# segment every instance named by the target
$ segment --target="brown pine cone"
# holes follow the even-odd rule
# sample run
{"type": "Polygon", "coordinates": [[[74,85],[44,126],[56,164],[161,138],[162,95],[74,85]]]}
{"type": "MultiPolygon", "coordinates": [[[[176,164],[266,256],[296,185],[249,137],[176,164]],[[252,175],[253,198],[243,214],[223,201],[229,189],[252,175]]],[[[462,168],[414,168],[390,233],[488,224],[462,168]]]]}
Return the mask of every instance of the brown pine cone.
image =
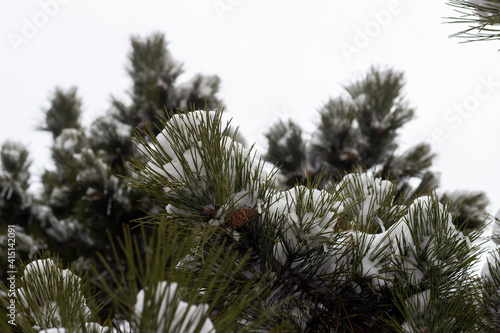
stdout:
{"type": "Polygon", "coordinates": [[[205,206],[204,207],[204,212],[207,217],[211,219],[216,217],[218,211],[217,209],[213,209],[209,207],[205,206]]]}
{"type": "Polygon", "coordinates": [[[250,221],[258,217],[259,213],[257,209],[253,208],[243,207],[235,210],[231,216],[227,221],[226,224],[232,228],[236,229],[241,227],[250,221]]]}

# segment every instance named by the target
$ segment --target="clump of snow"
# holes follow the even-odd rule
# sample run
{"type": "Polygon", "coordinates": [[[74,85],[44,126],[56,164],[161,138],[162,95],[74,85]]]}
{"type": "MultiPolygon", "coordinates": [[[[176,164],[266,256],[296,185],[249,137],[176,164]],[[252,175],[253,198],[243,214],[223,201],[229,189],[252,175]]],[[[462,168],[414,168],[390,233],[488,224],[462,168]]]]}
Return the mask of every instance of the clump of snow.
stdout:
{"type": "Polygon", "coordinates": [[[131,126],[120,121],[111,115],[107,115],[100,118],[92,124],[90,132],[94,140],[98,140],[101,138],[105,138],[111,135],[115,135],[119,137],[129,137],[132,132],[132,126],[131,126]]]}
{"type": "Polygon", "coordinates": [[[134,332],[130,323],[128,320],[120,318],[114,318],[112,321],[115,328],[116,326],[117,330],[113,330],[113,333],[123,332],[126,333],[134,333],[134,332]]]}
{"type": "Polygon", "coordinates": [[[192,137],[193,135],[191,128],[194,127],[201,127],[203,123],[211,122],[215,117],[215,111],[207,112],[194,112],[175,114],[169,121],[169,125],[158,134],[156,138],[158,143],[158,148],[161,149],[164,154],[172,160],[179,154],[184,152],[189,149],[190,144],[194,144],[192,137]],[[191,143],[182,147],[177,147],[172,140],[171,135],[170,126],[177,128],[175,132],[177,136],[176,140],[180,143],[191,143]]]}
{"type": "Polygon", "coordinates": [[[422,292],[415,294],[411,296],[405,301],[406,305],[406,308],[409,308],[413,309],[421,315],[425,314],[427,308],[428,308],[431,297],[431,290],[429,289],[422,292]]]}
{"type": "MultiPolygon", "coordinates": [[[[85,333],[104,333],[108,332],[109,328],[107,327],[103,327],[97,323],[91,322],[89,323],[85,323],[85,333]]],[[[64,328],[48,328],[50,329],[45,329],[38,332],[39,333],[84,333],[83,329],[76,332],[72,330],[64,328]]]]}
{"type": "Polygon", "coordinates": [[[496,213],[494,218],[493,219],[491,235],[493,239],[500,239],[500,208],[496,213]]]}
{"type": "Polygon", "coordinates": [[[33,205],[31,211],[32,214],[40,221],[40,225],[49,236],[60,242],[65,242],[78,233],[79,238],[87,237],[85,240],[89,245],[94,245],[94,241],[87,236],[89,231],[83,229],[81,225],[77,222],[75,218],[61,219],[57,219],[54,215],[50,207],[42,205],[33,205]]]}
{"type": "Polygon", "coordinates": [[[78,165],[79,171],[76,177],[76,181],[80,184],[91,184],[100,183],[104,180],[105,182],[109,178],[110,172],[110,166],[101,158],[97,156],[92,150],[88,149],[82,149],[79,153],[72,155],[75,159],[75,163],[78,165]],[[92,161],[92,165],[88,166],[89,164],[85,161],[92,161]],[[86,166],[83,169],[82,166],[86,166]]]}
{"type": "Polygon", "coordinates": [[[73,128],[65,128],[57,137],[54,142],[54,149],[58,151],[61,154],[65,154],[70,155],[76,153],[80,150],[83,138],[83,134],[80,130],[73,128]]]}
{"type": "MultiPolygon", "coordinates": [[[[164,174],[167,179],[172,182],[176,182],[189,183],[194,181],[189,177],[193,173],[197,175],[196,186],[201,189],[205,189],[207,185],[206,179],[207,177],[207,169],[202,156],[200,154],[200,150],[202,147],[202,142],[197,142],[195,147],[190,147],[179,157],[175,157],[171,162],[167,163],[160,169],[156,168],[156,171],[160,174],[164,174]]],[[[224,149],[230,154],[229,158],[220,169],[222,170],[228,170],[228,174],[226,175],[227,183],[231,184],[233,179],[237,176],[234,172],[235,172],[230,166],[234,161],[236,155],[240,154],[248,156],[250,161],[253,159],[249,150],[245,148],[239,143],[234,141],[232,142],[226,142],[224,149]]],[[[165,187],[164,190],[167,193],[173,193],[176,189],[172,187],[165,187]]]]}
{"type": "Polygon", "coordinates": [[[440,245],[435,243],[437,238],[431,236],[436,233],[443,233],[458,240],[466,242],[470,248],[472,245],[470,239],[461,232],[458,231],[453,223],[452,215],[447,212],[442,204],[429,197],[425,196],[416,199],[409,208],[405,220],[411,229],[416,231],[419,237],[418,242],[422,250],[430,246],[429,241],[433,246],[438,246],[440,245]],[[441,221],[437,225],[435,221],[441,221]]]}
{"type": "Polygon", "coordinates": [[[179,100],[179,106],[190,107],[187,104],[191,96],[197,96],[200,100],[209,99],[217,91],[217,87],[220,81],[217,76],[206,76],[198,74],[188,81],[179,85],[176,90],[176,93],[179,100]]]}
{"type": "Polygon", "coordinates": [[[63,203],[65,203],[65,201],[68,195],[67,190],[68,192],[68,187],[55,187],[50,195],[49,202],[50,205],[57,206],[63,203]]]}
{"type": "Polygon", "coordinates": [[[344,177],[340,183],[336,187],[336,191],[340,193],[346,197],[345,206],[351,206],[350,210],[357,216],[357,224],[361,230],[373,221],[373,222],[383,226],[383,223],[376,219],[376,215],[377,211],[388,196],[392,193],[394,186],[392,182],[378,178],[371,174],[367,173],[350,173],[344,177]]]}
{"type": "Polygon", "coordinates": [[[443,206],[430,197],[422,197],[417,199],[409,206],[405,215],[388,229],[380,233],[371,235],[360,231],[352,232],[353,236],[359,246],[358,252],[362,255],[361,266],[357,268],[363,276],[371,278],[372,287],[377,290],[383,287],[394,288],[394,270],[388,269],[395,264],[407,272],[408,282],[412,285],[419,285],[423,280],[428,270],[439,268],[444,274],[461,260],[455,255],[450,255],[439,250],[442,240],[446,238],[457,243],[465,242],[470,248],[472,245],[469,238],[458,232],[453,224],[450,214],[446,212],[443,206]]]}
{"type": "Polygon", "coordinates": [[[14,186],[13,186],[9,184],[5,184],[1,192],[0,193],[0,198],[5,198],[6,200],[10,200],[14,191],[14,186]]]}
{"type": "Polygon", "coordinates": [[[344,209],[342,203],[326,190],[309,189],[304,186],[297,186],[287,191],[276,194],[269,200],[273,203],[264,209],[264,220],[268,219],[278,221],[276,241],[273,250],[273,257],[282,265],[290,264],[291,268],[297,271],[305,271],[310,270],[310,263],[304,261],[302,256],[310,250],[325,252],[325,258],[320,267],[314,267],[319,274],[328,274],[348,265],[349,255],[346,253],[352,250],[352,238],[349,233],[336,231],[338,221],[344,209]],[[294,259],[293,262],[288,262],[292,255],[294,259]]]}
{"type": "Polygon", "coordinates": [[[334,232],[334,223],[338,218],[338,212],[343,209],[342,203],[334,200],[331,194],[324,190],[308,189],[304,186],[297,186],[285,192],[276,194],[273,199],[273,204],[268,207],[267,214],[274,216],[280,215],[284,217],[284,223],[282,227],[282,239],[293,248],[324,246],[319,240],[322,236],[328,238],[330,234],[334,232]]]}
{"type": "Polygon", "coordinates": [[[17,289],[17,297],[27,312],[23,314],[28,316],[35,322],[35,326],[42,327],[60,327],[62,315],[67,315],[68,311],[77,312],[79,317],[84,320],[90,320],[91,312],[86,303],[86,301],[81,289],[81,278],[75,275],[68,269],[60,270],[51,259],[39,259],[28,264],[25,268],[22,279],[23,287],[17,289]]]}
{"type": "Polygon", "coordinates": [[[493,324],[493,328],[497,330],[500,329],[500,251],[498,248],[493,252],[488,253],[485,263],[481,271],[481,276],[484,280],[483,291],[484,302],[487,310],[492,319],[493,324]]]}
{"type": "Polygon", "coordinates": [[[487,0],[468,0],[468,2],[474,5],[475,5],[475,11],[481,16],[487,17],[489,16],[496,15],[499,13],[500,9],[498,5],[494,2],[487,0]]]}
{"type": "Polygon", "coordinates": [[[361,93],[354,98],[354,102],[359,105],[363,105],[365,104],[367,99],[367,95],[365,93],[361,93]]]}
{"type": "Polygon", "coordinates": [[[359,153],[357,149],[353,148],[346,148],[342,150],[342,151],[339,155],[339,159],[342,161],[352,161],[358,159],[360,154],[359,153]]]}
{"type": "MultiPolygon", "coordinates": [[[[375,290],[379,290],[384,287],[394,288],[394,272],[386,269],[393,265],[392,259],[401,257],[405,255],[404,249],[413,246],[410,229],[406,223],[399,221],[383,232],[378,234],[369,234],[359,231],[351,232],[359,248],[358,252],[363,255],[361,266],[358,268],[362,276],[371,278],[371,285],[375,290]]],[[[418,277],[423,276],[413,267],[407,267],[410,273],[410,279],[418,280],[418,277]]]]}
{"type": "Polygon", "coordinates": [[[88,322],[90,323],[85,323],[85,327],[87,331],[87,333],[104,333],[108,332],[109,329],[107,327],[103,327],[97,323],[93,322],[88,322]]]}
{"type": "Polygon", "coordinates": [[[429,330],[424,326],[420,326],[416,329],[414,329],[406,322],[404,322],[401,328],[401,331],[405,333],[416,333],[429,332],[429,330]]]}
{"type": "Polygon", "coordinates": [[[141,290],[137,295],[136,303],[134,307],[134,312],[136,317],[138,329],[141,327],[141,321],[144,313],[152,311],[151,307],[154,306],[154,311],[156,314],[156,332],[161,333],[166,332],[177,333],[194,333],[204,318],[201,328],[198,332],[205,333],[211,333],[216,331],[211,321],[208,317],[208,305],[204,304],[198,305],[191,305],[181,300],[177,287],[177,283],[168,283],[165,281],[160,281],[157,285],[154,291],[153,299],[147,299],[145,290],[141,290]]]}
{"type": "MultiPolygon", "coordinates": [[[[218,211],[217,221],[223,221],[225,212],[236,205],[245,206],[245,202],[239,202],[240,191],[246,192],[240,196],[254,198],[255,194],[258,190],[259,184],[267,175],[259,171],[262,166],[254,150],[246,148],[230,137],[228,132],[223,133],[220,142],[211,142],[212,128],[218,125],[215,112],[196,111],[172,116],[165,128],[156,138],[155,148],[158,153],[151,156],[146,168],[159,182],[166,184],[163,189],[166,195],[170,198],[194,197],[203,198],[205,205],[216,204],[222,207],[218,211]],[[231,194],[224,197],[224,202],[220,202],[220,196],[216,199],[216,192],[223,189],[231,194]],[[218,153],[212,152],[210,148],[204,145],[220,145],[214,148],[218,153]]],[[[182,209],[171,204],[166,207],[167,211],[175,213],[182,213],[182,209]]],[[[253,209],[256,202],[253,198],[251,203],[247,204],[253,209]]]]}
{"type": "Polygon", "coordinates": [[[480,275],[484,278],[490,281],[493,281],[492,271],[491,273],[490,267],[496,269],[500,269],[500,256],[499,258],[500,253],[496,251],[494,252],[490,252],[486,255],[485,260],[485,262],[481,270],[481,271],[480,275]]]}
{"type": "MultiPolygon", "coordinates": [[[[182,160],[175,158],[170,162],[164,165],[163,168],[164,171],[170,180],[187,180],[185,174],[184,169],[189,169],[200,175],[201,179],[202,178],[207,175],[198,149],[194,148],[190,148],[183,153],[182,160]]],[[[201,141],[196,144],[199,147],[203,146],[201,141]]],[[[170,189],[166,189],[167,193],[170,189]]]]}

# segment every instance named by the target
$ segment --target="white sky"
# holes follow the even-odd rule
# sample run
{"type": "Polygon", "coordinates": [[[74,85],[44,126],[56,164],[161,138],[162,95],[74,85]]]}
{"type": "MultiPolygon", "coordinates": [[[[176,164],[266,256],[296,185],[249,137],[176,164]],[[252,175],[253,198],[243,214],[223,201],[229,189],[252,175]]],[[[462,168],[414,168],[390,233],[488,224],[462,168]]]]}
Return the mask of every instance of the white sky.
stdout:
{"type": "Polygon", "coordinates": [[[454,16],[453,9],[440,0],[309,1],[261,0],[108,1],[86,0],[42,0],[37,1],[9,1],[0,11],[0,144],[8,139],[27,143],[35,163],[32,172],[38,176],[50,162],[51,135],[34,130],[43,120],[42,110],[48,108],[48,98],[56,85],[66,89],[76,85],[84,103],[84,125],[105,113],[110,103],[110,94],[123,99],[131,83],[126,73],[130,34],[144,35],[156,31],[165,32],[173,56],[184,63],[185,73],[178,82],[189,80],[195,73],[218,74],[222,81],[221,96],[226,104],[226,114],[233,118],[248,141],[265,148],[264,132],[273,122],[290,116],[308,132],[314,131],[318,108],[331,97],[337,97],[343,86],[362,76],[373,65],[387,66],[406,72],[406,95],[418,116],[401,130],[400,147],[404,149],[423,141],[431,143],[438,157],[432,169],[442,173],[441,189],[481,190],[487,193],[491,201],[488,211],[494,214],[500,207],[500,156],[499,152],[500,134],[500,69],[493,64],[498,63],[500,41],[461,44],[447,36],[465,26],[445,23],[443,17],[454,16]],[[341,50],[349,44],[357,52],[348,56],[341,50]],[[25,40],[18,44],[11,42],[14,35],[25,40]],[[35,31],[28,29],[29,24],[38,24],[35,31]],[[370,35],[364,40],[359,36],[363,31],[370,35]]]}

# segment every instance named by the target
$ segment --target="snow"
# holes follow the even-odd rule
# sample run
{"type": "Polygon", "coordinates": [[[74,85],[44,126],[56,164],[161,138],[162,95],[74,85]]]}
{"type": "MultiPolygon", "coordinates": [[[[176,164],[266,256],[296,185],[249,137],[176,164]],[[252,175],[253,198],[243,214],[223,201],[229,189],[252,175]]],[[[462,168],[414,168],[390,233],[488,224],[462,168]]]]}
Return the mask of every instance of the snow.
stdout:
{"type": "Polygon", "coordinates": [[[210,76],[206,76],[199,74],[197,74],[190,80],[179,85],[176,89],[176,94],[178,95],[180,107],[181,106],[189,107],[187,104],[189,96],[193,94],[193,91],[201,99],[208,98],[213,95],[214,91],[214,86],[216,86],[218,81],[219,81],[218,77],[214,75],[210,76]]]}
{"type": "Polygon", "coordinates": [[[118,319],[114,318],[112,321],[114,326],[117,327],[117,330],[113,330],[113,333],[132,333],[134,332],[130,323],[130,322],[124,319],[118,319]]]}
{"type": "Polygon", "coordinates": [[[492,230],[491,234],[493,238],[499,238],[500,240],[500,208],[496,213],[493,222],[492,230]]]}
{"type": "Polygon", "coordinates": [[[431,290],[429,289],[422,292],[413,295],[409,297],[406,301],[406,307],[408,308],[412,308],[417,311],[420,315],[424,315],[429,304],[429,302],[431,298],[431,290]]]}
{"type": "MultiPolygon", "coordinates": [[[[103,327],[100,325],[96,323],[91,322],[89,323],[85,323],[85,325],[86,333],[104,333],[108,332],[109,328],[105,327],[103,327]]],[[[48,328],[50,329],[45,329],[38,332],[39,333],[71,333],[74,331],[69,329],[63,328],[48,328]]],[[[76,332],[78,333],[83,333],[81,330],[76,332]]]]}
{"type": "Polygon", "coordinates": [[[498,5],[497,5],[491,1],[487,0],[468,0],[468,2],[474,5],[475,5],[475,10],[480,16],[484,16],[485,17],[494,15],[498,13],[498,5]]]}
{"type": "Polygon", "coordinates": [[[57,206],[63,203],[64,203],[67,198],[67,188],[65,187],[55,187],[50,195],[49,202],[50,205],[57,206]]]}
{"type": "MultiPolygon", "coordinates": [[[[165,127],[162,132],[156,136],[157,144],[160,148],[162,152],[172,159],[178,154],[180,153],[179,149],[173,141],[172,136],[179,142],[192,142],[192,138],[193,134],[191,130],[192,127],[201,127],[202,123],[206,123],[210,120],[213,120],[215,116],[215,111],[211,111],[207,113],[205,112],[190,112],[186,114],[175,114],[169,121],[169,126],[165,127]],[[175,128],[174,132],[171,128],[175,128]]],[[[189,147],[184,147],[183,152],[189,147]]]]}
{"type": "MultiPolygon", "coordinates": [[[[164,165],[163,169],[166,174],[171,181],[176,180],[181,180],[187,182],[188,180],[185,175],[184,170],[187,168],[200,175],[201,177],[206,176],[206,172],[203,165],[201,157],[199,153],[199,149],[188,149],[182,154],[182,159],[174,158],[171,162],[164,165]]],[[[201,141],[196,144],[200,148],[203,146],[201,141]]],[[[166,189],[167,193],[170,189],[166,189]]]]}
{"type": "MultiPolygon", "coordinates": [[[[444,240],[472,247],[470,239],[455,228],[450,215],[435,197],[420,197],[407,206],[396,206],[393,201],[395,186],[392,182],[378,178],[371,172],[347,174],[332,190],[309,189],[303,186],[297,186],[286,191],[277,191],[270,194],[270,198],[265,202],[256,199],[256,188],[230,189],[231,193],[227,202],[220,207],[214,220],[223,223],[224,214],[237,204],[244,206],[258,207],[263,221],[274,221],[276,233],[273,237],[275,241],[272,254],[276,262],[297,274],[315,272],[322,274],[358,271],[365,278],[370,279],[372,289],[394,288],[396,273],[392,266],[397,265],[408,273],[408,283],[413,286],[420,286],[432,268],[445,273],[461,259],[456,256],[442,253],[439,242],[444,240]],[[312,267],[305,254],[310,249],[324,252],[325,258],[318,267],[312,267]],[[339,230],[337,223],[345,217],[353,218],[352,230],[339,230]],[[386,215],[399,216],[397,221],[383,221],[386,215]]],[[[202,176],[196,184],[203,188],[210,172],[202,162],[203,145],[190,131],[189,123],[203,120],[204,115],[196,112],[185,118],[174,116],[173,127],[181,130],[173,132],[168,126],[157,140],[168,155],[165,164],[157,170],[173,184],[177,182],[181,187],[166,187],[165,192],[170,195],[173,190],[183,190],[183,185],[189,182],[188,171],[202,176]],[[171,143],[172,132],[181,137],[186,146],[173,150],[171,143]]],[[[418,313],[423,314],[430,298],[430,290],[409,296],[408,302],[412,303],[418,313]]],[[[251,154],[238,143],[227,140],[221,148],[233,156],[251,154]]],[[[227,165],[226,177],[233,180],[232,165],[227,165]]],[[[180,212],[176,206],[169,205],[166,210],[175,214],[180,212]]],[[[138,299],[138,309],[146,306],[142,294],[138,299]]],[[[352,285],[354,293],[363,293],[361,285],[352,285]]],[[[196,313],[185,304],[181,304],[182,309],[196,313]]],[[[157,288],[165,290],[169,287],[165,283],[157,288]]],[[[318,282],[313,279],[307,282],[313,285],[318,282]]],[[[167,301],[173,302],[167,291],[167,301]]],[[[289,297],[297,290],[290,290],[289,297]]],[[[165,305],[160,312],[165,312],[165,305]]]]}
{"type": "Polygon", "coordinates": [[[398,244],[409,232],[408,228],[405,223],[398,222],[389,229],[382,233],[376,234],[369,234],[359,231],[352,232],[355,244],[358,244],[358,251],[360,255],[364,255],[362,259],[360,270],[362,276],[371,278],[371,285],[375,290],[379,290],[383,287],[393,288],[393,284],[394,272],[381,272],[381,268],[391,263],[389,258],[402,255],[399,248],[398,244]],[[383,254],[379,256],[375,255],[382,250],[383,254]]]}
{"type": "Polygon", "coordinates": [[[274,244],[273,253],[274,258],[282,265],[285,265],[288,259],[288,257],[284,242],[282,241],[278,241],[278,242],[274,244]]]}
{"type": "Polygon", "coordinates": [[[357,149],[351,148],[346,148],[344,149],[343,149],[339,156],[339,159],[342,161],[351,161],[356,159],[359,157],[359,153],[357,149]]]}
{"type": "Polygon", "coordinates": [[[444,207],[429,197],[422,197],[417,199],[409,206],[406,214],[387,230],[381,229],[381,233],[375,234],[370,234],[360,231],[351,232],[355,244],[358,244],[358,252],[361,257],[361,267],[358,268],[362,276],[371,278],[371,285],[376,291],[385,286],[393,289],[394,272],[380,270],[382,268],[395,263],[403,268],[408,274],[409,282],[413,285],[418,285],[424,278],[426,271],[438,266],[444,272],[460,259],[455,256],[447,256],[443,260],[443,254],[440,254],[437,233],[443,234],[458,243],[465,242],[470,248],[472,245],[468,237],[457,231],[451,220],[451,216],[445,212],[444,207]]]}
{"type": "MultiPolygon", "coordinates": [[[[177,283],[168,283],[165,281],[161,281],[157,285],[154,291],[154,300],[146,299],[146,294],[144,289],[140,291],[137,295],[136,303],[134,307],[134,311],[137,321],[138,328],[141,327],[141,320],[143,312],[149,310],[153,303],[156,305],[155,309],[157,321],[157,328],[156,332],[161,333],[166,332],[177,333],[194,333],[196,328],[207,314],[208,310],[208,305],[204,304],[198,305],[190,305],[180,299],[177,283]]],[[[201,328],[198,332],[205,333],[216,332],[210,318],[206,318],[201,328]]]]}
{"type": "Polygon", "coordinates": [[[1,192],[0,193],[0,198],[5,198],[6,200],[10,200],[13,193],[14,188],[12,185],[6,184],[5,184],[1,192]]]}
{"type": "Polygon", "coordinates": [[[129,193],[131,189],[126,183],[120,181],[118,177],[114,175],[111,175],[105,189],[104,190],[104,194],[107,194],[108,190],[113,193],[112,198],[115,202],[119,204],[123,207],[128,207],[131,205],[129,193]]]}
{"type": "Polygon", "coordinates": [[[286,131],[285,135],[284,135],[279,139],[277,143],[281,148],[282,149],[287,149],[287,144],[290,139],[294,136],[294,132],[290,130],[286,131]]]}
{"type": "Polygon", "coordinates": [[[354,102],[359,105],[363,105],[365,104],[367,99],[367,95],[365,93],[361,93],[354,98],[354,102]]]}
{"type": "Polygon", "coordinates": [[[122,138],[127,138],[131,136],[132,130],[132,126],[131,126],[120,121],[110,114],[98,118],[91,126],[90,133],[91,139],[99,140],[100,138],[104,138],[108,137],[113,134],[111,131],[119,137],[122,138]]]}
{"type": "Polygon", "coordinates": [[[45,329],[38,332],[39,333],[68,333],[71,331],[64,329],[66,328],[48,328],[50,329],[45,329]]]}
{"type": "Polygon", "coordinates": [[[119,121],[115,121],[116,131],[117,135],[121,137],[130,137],[130,136],[132,132],[132,126],[129,125],[121,122],[119,121]]]}
{"type": "MultiPolygon", "coordinates": [[[[51,237],[60,242],[64,242],[68,240],[73,235],[78,232],[80,237],[84,236],[89,230],[81,230],[79,223],[73,218],[69,218],[66,220],[59,220],[54,216],[50,207],[36,204],[36,205],[32,206],[31,212],[36,218],[40,222],[40,226],[45,229],[45,232],[51,237]]],[[[87,239],[87,244],[94,244],[91,239],[87,239]]]]}
{"type": "Polygon", "coordinates": [[[79,171],[76,177],[76,181],[81,184],[95,183],[99,183],[103,181],[108,182],[108,180],[117,176],[113,175],[109,176],[110,172],[110,167],[103,159],[96,156],[92,150],[86,149],[82,149],[80,153],[73,155],[77,164],[85,166],[90,165],[85,160],[92,160],[92,166],[85,167],[79,171]]]}
{"type": "MultiPolygon", "coordinates": [[[[365,173],[360,174],[352,173],[345,176],[342,180],[336,187],[336,192],[338,192],[346,197],[346,206],[353,205],[350,210],[357,213],[357,224],[360,229],[362,229],[367,226],[370,221],[374,218],[378,209],[393,189],[394,185],[389,181],[379,178],[375,178],[373,174],[365,173]]],[[[376,220],[377,224],[381,224],[379,220],[376,220]]]]}
{"type": "MultiPolygon", "coordinates": [[[[164,129],[157,137],[157,141],[152,148],[157,150],[154,156],[149,156],[150,160],[146,167],[160,183],[165,184],[163,189],[166,195],[171,198],[191,196],[204,197],[207,204],[213,204],[221,197],[216,195],[218,190],[223,185],[225,190],[230,192],[230,196],[224,196],[225,202],[217,202],[220,207],[216,220],[212,218],[211,222],[218,224],[224,221],[226,212],[232,211],[235,205],[249,206],[253,208],[258,204],[254,198],[261,182],[267,181],[268,174],[261,172],[263,163],[258,159],[255,150],[245,148],[242,144],[227,136],[223,136],[221,141],[216,143],[209,142],[211,134],[206,128],[218,125],[215,120],[215,111],[196,111],[185,114],[176,114],[169,121],[164,129]],[[211,149],[207,149],[206,145],[220,145],[213,148],[217,152],[215,156],[211,149]],[[246,186],[245,190],[234,186],[246,186]],[[242,198],[247,197],[251,198],[239,202],[242,198]],[[162,165],[160,160],[167,162],[162,165]],[[200,141],[201,136],[205,139],[200,141]],[[215,185],[218,189],[214,190],[215,185]]],[[[168,212],[174,213],[183,211],[171,204],[166,207],[168,212]]]]}
{"type": "Polygon", "coordinates": [[[21,155],[21,151],[17,149],[13,148],[8,148],[8,146],[3,144],[1,152],[2,158],[3,159],[7,159],[11,161],[17,161],[20,159],[21,155]]]}
{"type": "Polygon", "coordinates": [[[481,276],[486,279],[493,282],[493,279],[492,274],[490,270],[490,266],[493,268],[500,269],[500,253],[497,251],[493,252],[489,252],[485,257],[484,263],[480,273],[481,276]]]}
{"type": "MultiPolygon", "coordinates": [[[[242,188],[241,190],[235,193],[230,193],[229,200],[218,209],[215,217],[209,221],[214,225],[221,224],[225,222],[227,213],[233,211],[238,208],[256,208],[260,213],[261,209],[261,203],[257,199],[252,190],[246,188],[242,188]]],[[[209,204],[208,208],[214,209],[214,207],[209,204]]]]}
{"type": "Polygon", "coordinates": [[[491,253],[487,253],[489,254],[485,257],[485,262],[481,270],[480,275],[486,279],[491,279],[491,275],[490,266],[491,264],[493,266],[495,264],[495,260],[492,254],[491,253]]]}
{"type": "Polygon", "coordinates": [[[167,84],[162,78],[158,77],[157,79],[156,86],[165,89],[163,90],[167,90],[168,86],[167,84]]]}
{"type": "Polygon", "coordinates": [[[109,198],[108,201],[106,213],[107,216],[110,216],[111,215],[112,203],[113,203],[112,198],[109,198]]]}
{"type": "Polygon", "coordinates": [[[215,76],[202,76],[201,79],[198,89],[199,95],[203,97],[210,97],[214,90],[212,86],[217,77],[215,76]]]}
{"type": "Polygon", "coordinates": [[[88,333],[104,333],[108,332],[109,329],[107,327],[103,327],[97,323],[91,322],[87,323],[85,323],[85,327],[88,333]]]}
{"type": "Polygon", "coordinates": [[[362,260],[362,276],[376,275],[380,275],[379,270],[377,267],[377,263],[370,260],[369,256],[365,256],[362,260]]]}
{"type": "Polygon", "coordinates": [[[25,308],[29,309],[31,318],[35,323],[35,326],[42,327],[59,327],[61,324],[61,314],[68,310],[68,307],[78,312],[82,319],[89,320],[92,311],[87,307],[85,298],[81,290],[81,282],[80,278],[67,269],[61,271],[51,259],[38,259],[30,263],[25,267],[22,279],[22,283],[25,287],[21,287],[16,290],[18,298],[25,308]],[[35,302],[38,306],[30,307],[31,302],[35,302]],[[62,282],[62,289],[57,289],[60,284],[62,282]],[[60,304],[61,299],[64,299],[64,304],[60,304]]]}
{"type": "Polygon", "coordinates": [[[337,271],[339,267],[347,267],[354,253],[345,253],[350,249],[357,252],[361,262],[357,268],[363,276],[371,278],[371,286],[377,290],[383,287],[394,287],[394,271],[383,269],[396,262],[409,273],[410,284],[417,285],[424,279],[425,270],[440,266],[444,273],[458,258],[448,256],[445,263],[435,249],[439,248],[437,232],[442,233],[458,242],[466,242],[467,246],[471,246],[469,238],[456,230],[451,218],[442,205],[430,197],[422,197],[417,199],[408,207],[393,206],[394,209],[406,212],[401,219],[386,230],[384,223],[376,214],[378,207],[389,204],[385,202],[393,187],[392,183],[365,173],[348,175],[343,179],[346,183],[338,185],[337,190],[343,192],[348,198],[342,203],[325,190],[309,189],[299,186],[284,192],[276,193],[264,213],[264,219],[282,220],[278,230],[278,237],[273,250],[273,256],[282,266],[286,263],[300,270],[307,266],[299,257],[292,263],[287,262],[292,254],[296,257],[310,248],[322,248],[330,256],[322,264],[319,271],[326,273],[337,271]],[[334,229],[335,224],[339,217],[345,215],[344,207],[350,211],[354,205],[358,223],[369,220],[377,224],[379,233],[373,234],[358,230],[340,232],[334,229]],[[358,244],[354,250],[352,244],[358,244]],[[421,266],[426,260],[426,266],[421,266]]]}
{"type": "Polygon", "coordinates": [[[343,209],[343,205],[331,194],[325,190],[309,189],[304,186],[297,186],[287,191],[276,193],[271,199],[272,204],[263,210],[264,220],[270,220],[281,221],[277,228],[277,241],[274,245],[273,252],[274,258],[284,266],[292,254],[296,259],[289,264],[298,271],[307,271],[311,268],[308,263],[303,261],[300,256],[311,249],[319,249],[328,254],[321,266],[316,268],[319,275],[333,272],[347,265],[348,256],[344,252],[350,251],[352,239],[351,234],[335,231],[336,223],[343,209]]]}
{"type": "Polygon", "coordinates": [[[65,128],[55,140],[54,143],[54,149],[58,151],[62,154],[72,154],[76,153],[80,150],[79,146],[83,136],[83,134],[80,130],[73,128],[65,128]]]}
{"type": "Polygon", "coordinates": [[[49,272],[50,274],[50,270],[57,268],[54,263],[51,259],[40,259],[35,261],[34,261],[26,265],[24,272],[24,279],[26,280],[30,280],[34,277],[40,275],[42,278],[46,277],[49,272]],[[48,272],[45,270],[49,270],[48,272]]]}
{"type": "Polygon", "coordinates": [[[253,192],[245,188],[243,188],[238,192],[231,195],[231,196],[235,203],[236,203],[240,206],[247,207],[252,207],[259,206],[257,199],[253,196],[253,192]]]}

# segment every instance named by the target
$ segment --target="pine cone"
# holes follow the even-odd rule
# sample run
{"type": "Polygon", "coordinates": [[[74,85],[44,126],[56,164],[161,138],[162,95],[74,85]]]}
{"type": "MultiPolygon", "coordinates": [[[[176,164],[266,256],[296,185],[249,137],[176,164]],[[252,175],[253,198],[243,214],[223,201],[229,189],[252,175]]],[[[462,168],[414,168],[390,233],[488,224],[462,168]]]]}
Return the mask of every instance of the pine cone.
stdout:
{"type": "Polygon", "coordinates": [[[217,209],[213,209],[209,207],[205,206],[204,207],[204,212],[207,217],[211,219],[215,218],[217,214],[218,210],[217,209]]]}
{"type": "Polygon", "coordinates": [[[243,207],[235,210],[231,216],[227,221],[226,224],[232,228],[236,229],[241,227],[250,221],[258,217],[259,213],[255,208],[243,207]]]}

